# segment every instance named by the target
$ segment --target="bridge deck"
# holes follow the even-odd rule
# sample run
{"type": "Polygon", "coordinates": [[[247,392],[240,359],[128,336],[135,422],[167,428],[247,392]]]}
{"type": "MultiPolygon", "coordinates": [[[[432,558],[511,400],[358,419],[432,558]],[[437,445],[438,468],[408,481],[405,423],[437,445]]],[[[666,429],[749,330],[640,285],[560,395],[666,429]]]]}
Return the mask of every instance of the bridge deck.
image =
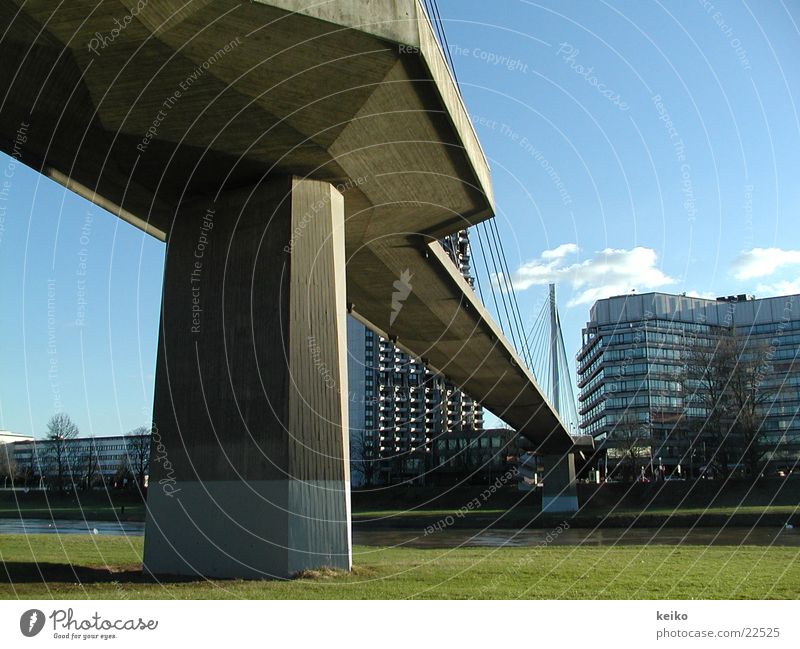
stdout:
{"type": "Polygon", "coordinates": [[[488,165],[422,7],[417,0],[365,4],[354,0],[320,4],[308,0],[161,2],[133,15],[134,2],[79,0],[58,7],[44,0],[1,0],[0,17],[9,28],[0,44],[2,88],[7,89],[0,106],[0,148],[155,236],[168,241],[179,203],[189,197],[214,195],[222,189],[253,186],[269,174],[295,174],[339,184],[345,196],[348,301],[356,314],[375,328],[397,338],[401,347],[428,362],[537,444],[564,450],[572,441],[509,342],[433,240],[491,217],[494,209],[488,165]],[[393,284],[407,269],[413,288],[396,320],[390,323],[393,284]],[[19,144],[21,124],[26,129],[25,143],[19,144]]]}

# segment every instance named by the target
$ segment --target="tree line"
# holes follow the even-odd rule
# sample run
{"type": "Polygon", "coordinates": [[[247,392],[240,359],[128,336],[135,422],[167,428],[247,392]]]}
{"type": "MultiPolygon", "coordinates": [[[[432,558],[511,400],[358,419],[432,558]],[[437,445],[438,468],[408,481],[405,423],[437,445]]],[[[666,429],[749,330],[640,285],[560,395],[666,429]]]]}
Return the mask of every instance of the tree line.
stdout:
{"type": "Polygon", "coordinates": [[[738,333],[734,327],[722,329],[721,335],[715,340],[696,340],[686,349],[683,378],[685,417],[693,446],[701,439],[706,443],[704,459],[717,475],[725,477],[729,476],[733,467],[743,466],[754,476],[758,475],[760,464],[769,447],[765,439],[765,421],[773,402],[778,401],[783,386],[766,380],[773,370],[769,347],[761,342],[755,343],[738,333]],[[698,408],[702,414],[696,414],[688,408],[698,408]]]}
{"type": "Polygon", "coordinates": [[[767,443],[766,419],[773,404],[779,401],[784,385],[769,378],[775,376],[771,348],[761,342],[755,342],[730,326],[720,328],[713,338],[687,337],[681,351],[681,368],[677,375],[683,407],[663,440],[656,437],[652,420],[642,422],[627,412],[616,425],[614,433],[623,463],[617,466],[624,472],[625,459],[635,478],[640,468],[649,463],[662,447],[680,444],[685,448],[681,462],[685,468],[697,459],[705,475],[724,478],[736,471],[758,477],[767,453],[776,446],[767,443]]]}
{"type": "Polygon", "coordinates": [[[57,413],[51,417],[43,440],[33,440],[30,457],[22,464],[13,452],[14,444],[0,444],[0,479],[6,483],[10,480],[14,486],[37,486],[42,479],[47,488],[62,492],[75,489],[91,489],[97,487],[127,486],[143,490],[149,469],[150,449],[150,428],[146,426],[135,428],[119,439],[125,443],[126,448],[109,485],[108,479],[101,471],[98,445],[93,438],[83,438],[79,444],[75,441],[79,435],[79,428],[66,413],[57,413]]]}

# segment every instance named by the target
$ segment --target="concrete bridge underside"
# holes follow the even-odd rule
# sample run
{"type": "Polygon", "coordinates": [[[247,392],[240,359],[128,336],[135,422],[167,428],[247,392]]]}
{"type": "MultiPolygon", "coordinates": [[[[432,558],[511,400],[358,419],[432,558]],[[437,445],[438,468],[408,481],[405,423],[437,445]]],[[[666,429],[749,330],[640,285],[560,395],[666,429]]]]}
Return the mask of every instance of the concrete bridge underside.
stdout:
{"type": "Polygon", "coordinates": [[[383,3],[349,0],[319,4],[307,0],[158,2],[76,0],[56,6],[43,0],[0,0],[2,102],[0,106],[0,144],[2,150],[167,243],[154,413],[154,447],[149,502],[144,565],[150,572],[280,578],[315,565],[350,566],[345,320],[346,309],[443,374],[530,439],[540,453],[565,454],[574,443],[517,354],[436,242],[440,237],[493,216],[493,200],[488,166],[429,24],[418,0],[383,3]],[[392,319],[394,283],[407,271],[411,290],[392,319]]]}

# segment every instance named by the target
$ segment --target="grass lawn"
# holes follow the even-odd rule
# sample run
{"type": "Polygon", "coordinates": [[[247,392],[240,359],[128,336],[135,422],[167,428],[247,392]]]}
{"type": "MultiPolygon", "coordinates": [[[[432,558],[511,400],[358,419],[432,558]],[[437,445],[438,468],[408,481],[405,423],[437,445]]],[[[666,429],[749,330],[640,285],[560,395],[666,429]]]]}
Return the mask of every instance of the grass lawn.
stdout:
{"type": "Polygon", "coordinates": [[[27,494],[17,492],[16,494],[4,493],[0,494],[0,518],[32,518],[69,520],[122,521],[143,521],[145,516],[145,506],[141,499],[130,495],[116,497],[113,501],[108,495],[101,492],[85,493],[65,496],[53,493],[31,492],[27,494]]]}
{"type": "MultiPolygon", "coordinates": [[[[772,517],[763,524],[776,525],[800,519],[800,507],[791,505],[757,506],[737,507],[682,508],[676,511],[670,507],[656,507],[643,510],[631,508],[587,508],[568,520],[575,526],[606,526],[627,525],[636,517],[638,526],[660,526],[667,518],[672,525],[692,525],[701,516],[714,526],[722,524],[719,517],[732,517],[728,524],[735,524],[739,518],[744,525],[751,526],[761,514],[772,517]]],[[[28,518],[101,521],[145,521],[145,505],[140,502],[124,502],[124,513],[119,503],[114,504],[92,501],[79,505],[74,501],[54,499],[49,506],[41,501],[24,503],[18,508],[14,502],[0,502],[0,518],[28,518]]],[[[458,521],[461,527],[486,527],[497,521],[497,527],[512,528],[530,526],[532,518],[534,527],[551,527],[564,519],[563,515],[542,515],[530,508],[521,506],[510,510],[491,508],[461,512],[458,521]]],[[[381,509],[353,512],[353,521],[365,527],[412,527],[422,529],[450,515],[455,516],[459,510],[448,508],[414,509],[381,509]]]]}
{"type": "Polygon", "coordinates": [[[70,535],[0,535],[0,598],[179,598],[184,599],[255,598],[498,598],[587,599],[796,598],[800,597],[800,548],[781,547],[629,546],[625,547],[465,548],[453,550],[355,547],[355,567],[352,574],[319,571],[293,581],[169,580],[158,583],[143,576],[139,569],[142,538],[70,535]]]}
{"type": "Polygon", "coordinates": [[[608,508],[587,510],[592,516],[610,516],[653,515],[666,516],[712,514],[717,515],[752,514],[782,514],[791,515],[800,513],[800,505],[771,505],[767,506],[757,505],[744,505],[741,506],[682,507],[678,508],[666,506],[652,507],[644,510],[629,508],[608,508]]]}
{"type": "Polygon", "coordinates": [[[584,508],[575,515],[553,514],[543,514],[529,507],[516,507],[510,510],[488,508],[469,511],[450,509],[426,509],[354,511],[352,516],[355,524],[365,528],[377,527],[423,529],[453,515],[455,519],[453,527],[470,528],[481,528],[490,526],[509,529],[529,527],[538,528],[550,528],[567,519],[572,527],[659,527],[663,525],[671,527],[705,527],[766,525],[781,527],[787,523],[800,524],[800,505],[748,505],[739,507],[723,506],[674,508],[665,506],[642,509],[627,507],[584,508]]]}
{"type": "MultiPolygon", "coordinates": [[[[14,503],[0,503],[0,518],[18,518],[21,513],[24,518],[47,518],[77,520],[115,520],[144,521],[145,507],[142,503],[125,504],[124,514],[119,504],[115,506],[93,503],[80,506],[74,503],[63,503],[54,502],[51,506],[35,503],[18,508],[14,503]]],[[[677,510],[670,507],[657,507],[644,510],[629,508],[598,508],[586,509],[576,517],[592,516],[626,517],[640,515],[671,516],[709,514],[729,515],[736,514],[800,514],[800,506],[784,505],[769,506],[715,507],[704,508],[700,507],[681,508],[677,510]]],[[[428,517],[441,517],[455,514],[460,510],[447,508],[427,509],[388,509],[353,512],[353,518],[358,520],[387,518],[428,517]]],[[[494,508],[460,512],[464,517],[497,517],[508,510],[494,508]]],[[[518,514],[528,519],[537,512],[521,508],[508,513],[513,519],[519,518],[518,514]]]]}
{"type": "MultiPolygon", "coordinates": [[[[388,509],[378,508],[353,512],[354,530],[395,529],[408,529],[420,532],[430,526],[438,525],[449,516],[453,517],[451,526],[455,529],[483,529],[491,527],[501,529],[552,529],[567,519],[571,526],[577,528],[631,528],[748,527],[758,526],[781,527],[788,522],[800,527],[800,507],[793,505],[749,505],[741,507],[719,506],[706,508],[698,507],[686,507],[676,511],[670,507],[654,507],[643,510],[629,507],[584,509],[576,515],[542,514],[529,506],[520,506],[510,509],[490,508],[468,511],[450,508],[388,509]]],[[[50,506],[40,500],[24,503],[19,509],[14,502],[0,501],[0,519],[36,519],[110,521],[145,521],[145,505],[139,501],[110,504],[106,497],[105,501],[83,499],[80,504],[70,499],[51,499],[50,506]]]]}
{"type": "MultiPolygon", "coordinates": [[[[629,507],[606,508],[585,508],[575,517],[588,516],[595,517],[599,516],[622,517],[641,515],[673,516],[684,515],[715,514],[725,515],[740,514],[795,514],[800,513],[800,505],[781,505],[765,506],[756,505],[736,507],[731,506],[689,507],[682,507],[678,508],[661,506],[644,509],[637,509],[629,507]]],[[[354,511],[352,515],[355,519],[398,518],[420,516],[441,516],[454,515],[460,510],[454,509],[421,509],[393,510],[386,509],[367,511],[354,511]]],[[[461,511],[462,516],[471,517],[502,514],[509,510],[484,508],[477,510],[461,511]]],[[[536,511],[521,509],[511,510],[511,514],[523,514],[529,517],[536,511]]]]}
{"type": "Polygon", "coordinates": [[[145,504],[126,504],[123,512],[120,506],[113,507],[109,505],[96,505],[92,504],[81,507],[77,505],[65,505],[55,504],[49,507],[38,504],[34,506],[26,506],[20,509],[13,505],[3,504],[0,508],[0,518],[32,518],[70,520],[113,521],[119,520],[128,521],[144,521],[145,513],[145,504]]]}

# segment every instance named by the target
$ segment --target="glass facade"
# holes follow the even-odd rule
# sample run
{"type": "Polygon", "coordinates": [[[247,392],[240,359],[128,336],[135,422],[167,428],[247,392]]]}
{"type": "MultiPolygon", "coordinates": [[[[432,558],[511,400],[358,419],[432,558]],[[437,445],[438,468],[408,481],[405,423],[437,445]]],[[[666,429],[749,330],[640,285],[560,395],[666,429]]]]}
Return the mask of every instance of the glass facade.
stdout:
{"type": "MultiPolygon", "coordinates": [[[[734,335],[744,351],[741,357],[757,360],[764,373],[759,388],[768,397],[758,407],[759,434],[758,441],[762,464],[793,464],[800,448],[800,354],[800,295],[760,299],[741,296],[709,300],[657,293],[610,298],[596,302],[583,333],[583,345],[576,358],[582,433],[592,435],[610,459],[620,460],[630,453],[631,436],[645,441],[641,454],[666,473],[674,473],[680,464],[682,474],[694,473],[710,456],[708,434],[698,433],[709,413],[686,377],[688,355],[699,347],[715,348],[722,335],[734,335]]],[[[740,469],[734,458],[731,470],[740,469]]]]}

